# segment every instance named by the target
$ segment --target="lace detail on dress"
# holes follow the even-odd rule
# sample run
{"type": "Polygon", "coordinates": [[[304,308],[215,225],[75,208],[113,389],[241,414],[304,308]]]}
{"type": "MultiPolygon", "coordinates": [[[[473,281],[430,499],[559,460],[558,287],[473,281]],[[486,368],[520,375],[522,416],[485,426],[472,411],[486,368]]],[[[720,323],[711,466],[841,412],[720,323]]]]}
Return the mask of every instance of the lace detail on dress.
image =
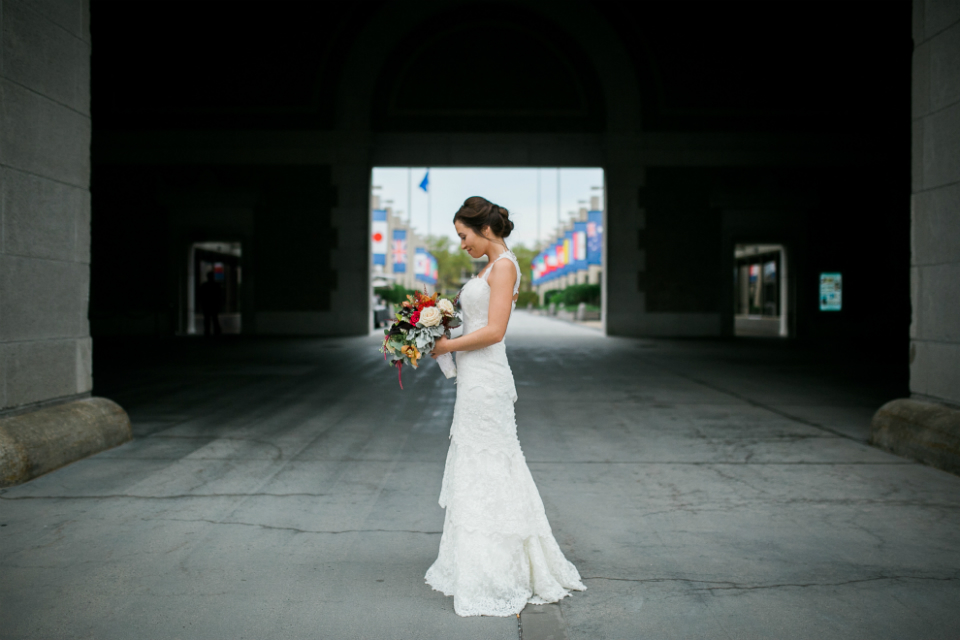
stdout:
{"type": "MultiPolygon", "coordinates": [[[[513,262],[517,272],[517,277],[514,286],[513,296],[516,297],[519,291],[520,284],[522,277],[522,272],[520,268],[518,260],[512,251],[506,250],[497,257],[484,272],[480,279],[486,284],[490,272],[494,263],[502,258],[506,258],[513,262]]],[[[511,310],[515,309],[516,305],[516,300],[512,301],[511,310]]],[[[483,314],[484,324],[480,326],[485,326],[486,322],[486,313],[483,314]]]]}
{"type": "MultiPolygon", "coordinates": [[[[454,599],[454,610],[461,616],[483,615],[508,616],[519,613],[527,603],[541,604],[560,600],[572,591],[585,589],[573,564],[566,560],[553,535],[539,494],[520,447],[514,410],[517,393],[503,342],[479,350],[456,353],[458,372],[457,396],[439,502],[447,511],[437,559],[425,576],[426,583],[454,599]]],[[[464,335],[487,325],[490,290],[485,277],[470,279],[460,293],[464,335]]],[[[515,291],[519,289],[520,270],[514,254],[505,251],[497,260],[506,256],[517,266],[518,276],[515,291]]]]}

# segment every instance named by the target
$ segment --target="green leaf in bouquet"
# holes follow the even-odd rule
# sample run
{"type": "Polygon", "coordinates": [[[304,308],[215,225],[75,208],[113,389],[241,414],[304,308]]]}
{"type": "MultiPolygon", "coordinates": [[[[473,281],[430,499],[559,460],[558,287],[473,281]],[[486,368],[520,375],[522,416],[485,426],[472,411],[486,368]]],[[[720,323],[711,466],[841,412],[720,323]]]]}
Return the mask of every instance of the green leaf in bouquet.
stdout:
{"type": "Polygon", "coordinates": [[[432,348],[433,344],[435,341],[433,336],[428,333],[424,332],[425,333],[418,334],[416,338],[416,346],[418,350],[423,351],[432,348]]]}

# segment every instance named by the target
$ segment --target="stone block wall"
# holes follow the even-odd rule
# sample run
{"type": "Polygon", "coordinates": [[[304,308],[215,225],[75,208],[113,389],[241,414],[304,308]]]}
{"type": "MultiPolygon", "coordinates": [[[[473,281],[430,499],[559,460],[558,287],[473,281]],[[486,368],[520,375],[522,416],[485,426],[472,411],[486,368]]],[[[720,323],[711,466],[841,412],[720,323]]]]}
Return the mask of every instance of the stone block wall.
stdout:
{"type": "Polygon", "coordinates": [[[910,331],[910,390],[916,396],[960,404],[960,3],[953,0],[913,0],[913,14],[912,193],[911,205],[912,233],[911,283],[912,321],[910,331]]]}
{"type": "Polygon", "coordinates": [[[87,0],[0,0],[0,411],[56,400],[88,395],[92,387],[92,351],[87,313],[88,307],[90,249],[90,51],[89,8],[87,0]]]}

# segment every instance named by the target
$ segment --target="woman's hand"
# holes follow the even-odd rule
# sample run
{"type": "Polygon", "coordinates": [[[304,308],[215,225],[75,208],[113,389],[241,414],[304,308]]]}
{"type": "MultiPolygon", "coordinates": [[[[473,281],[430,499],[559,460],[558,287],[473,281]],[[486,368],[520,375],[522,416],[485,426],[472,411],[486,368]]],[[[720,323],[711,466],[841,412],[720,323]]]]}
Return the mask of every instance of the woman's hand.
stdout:
{"type": "Polygon", "coordinates": [[[434,349],[430,352],[431,357],[435,359],[439,356],[453,351],[451,340],[444,336],[441,336],[435,343],[434,349]]]}

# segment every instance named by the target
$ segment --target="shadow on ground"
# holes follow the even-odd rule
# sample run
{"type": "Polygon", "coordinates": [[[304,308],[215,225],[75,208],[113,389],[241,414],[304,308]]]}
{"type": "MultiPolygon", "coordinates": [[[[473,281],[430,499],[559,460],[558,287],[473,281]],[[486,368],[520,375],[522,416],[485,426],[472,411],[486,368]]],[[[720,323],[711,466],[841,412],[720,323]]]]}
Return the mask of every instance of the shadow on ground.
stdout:
{"type": "MultiPolygon", "coordinates": [[[[376,351],[377,336],[351,338],[96,341],[95,392],[120,402],[133,418],[135,441],[0,493],[0,625],[6,638],[218,638],[237,637],[410,638],[517,638],[516,619],[457,618],[450,599],[425,587],[422,576],[435,557],[444,518],[437,501],[456,389],[432,364],[404,374],[404,391],[376,351]]],[[[552,619],[571,638],[926,638],[955,636],[960,627],[960,541],[960,479],[867,446],[870,415],[884,402],[903,393],[902,370],[843,353],[769,341],[649,340],[612,338],[560,321],[516,313],[506,342],[520,397],[517,409],[520,438],[559,543],[584,576],[588,590],[563,600],[552,619]]]]}

